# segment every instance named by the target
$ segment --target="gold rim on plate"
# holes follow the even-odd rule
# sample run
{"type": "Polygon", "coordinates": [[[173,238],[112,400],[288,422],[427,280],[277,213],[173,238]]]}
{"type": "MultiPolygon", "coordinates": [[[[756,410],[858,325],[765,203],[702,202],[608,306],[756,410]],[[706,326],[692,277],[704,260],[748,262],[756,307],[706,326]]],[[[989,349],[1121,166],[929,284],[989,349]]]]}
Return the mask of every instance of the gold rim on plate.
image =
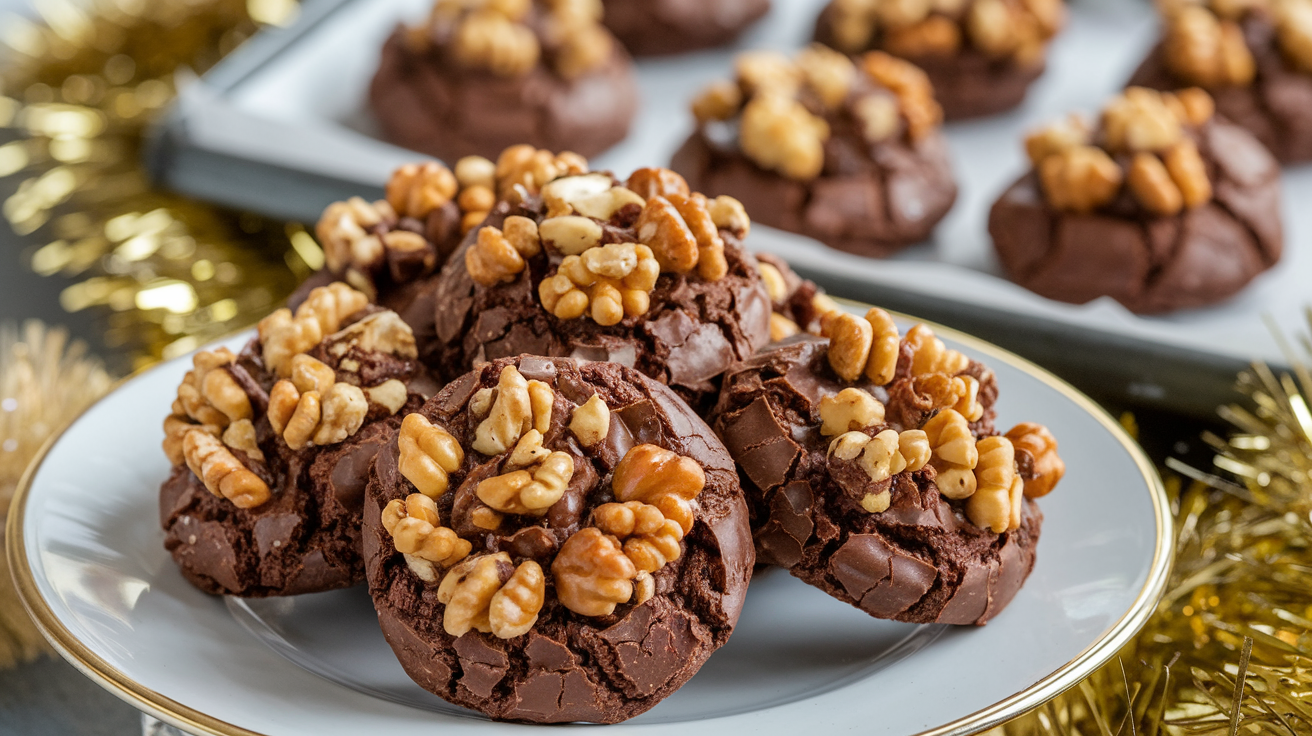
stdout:
{"type": "MultiPolygon", "coordinates": [[[[991,728],[1040,706],[1075,685],[1110,659],[1142,628],[1155,609],[1164,590],[1174,554],[1172,517],[1167,513],[1168,502],[1161,479],[1141,449],[1105,410],[1065,381],[1024,358],[985,341],[950,328],[892,312],[897,319],[927,324],[939,335],[1015,367],[1064,395],[1106,428],[1131,455],[1150,490],[1157,530],[1157,543],[1148,577],[1130,609],[1100,637],[1072,660],[1024,690],[986,708],[915,736],[964,736],[991,728]]],[[[91,651],[61,622],[39,592],[23,540],[27,493],[48,452],[76,421],[100,401],[79,414],[46,442],[21,478],[11,506],[5,532],[7,556],[19,597],[41,632],[61,656],[102,687],[133,706],[165,722],[189,732],[222,736],[267,736],[212,717],[144,687],[91,651]]],[[[120,381],[106,397],[127,383],[144,378],[167,363],[146,369],[120,381]]],[[[840,298],[841,303],[864,312],[870,305],[840,298]]]]}

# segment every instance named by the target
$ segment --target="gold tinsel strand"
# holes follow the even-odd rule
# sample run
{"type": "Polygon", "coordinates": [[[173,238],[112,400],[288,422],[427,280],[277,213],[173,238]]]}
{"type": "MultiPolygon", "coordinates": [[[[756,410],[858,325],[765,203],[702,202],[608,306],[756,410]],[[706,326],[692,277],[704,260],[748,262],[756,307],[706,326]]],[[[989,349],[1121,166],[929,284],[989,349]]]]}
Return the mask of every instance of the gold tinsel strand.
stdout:
{"type": "MultiPolygon", "coordinates": [[[[66,330],[49,328],[39,322],[30,321],[20,330],[12,324],[0,325],[0,519],[4,513],[26,467],[51,435],[70,421],[109,389],[112,381],[98,360],[88,357],[85,344],[70,340],[66,330]]],[[[13,588],[5,558],[0,554],[0,669],[30,659],[46,650],[45,644],[24,613],[13,588]]]]}
{"type": "Polygon", "coordinates": [[[16,58],[3,73],[0,122],[12,139],[0,146],[0,175],[8,193],[1,212],[14,230],[33,243],[26,256],[35,273],[71,280],[61,293],[61,304],[70,312],[92,309],[106,319],[105,344],[133,357],[133,367],[178,354],[251,323],[278,305],[310,269],[291,239],[314,261],[316,247],[301,228],[201,204],[151,188],[139,159],[145,128],[174,98],[174,80],[209,68],[266,22],[287,22],[298,7],[294,0],[97,0],[85,8],[65,0],[34,0],[33,7],[44,23],[29,22],[15,16],[4,18],[0,37],[16,58]]]}

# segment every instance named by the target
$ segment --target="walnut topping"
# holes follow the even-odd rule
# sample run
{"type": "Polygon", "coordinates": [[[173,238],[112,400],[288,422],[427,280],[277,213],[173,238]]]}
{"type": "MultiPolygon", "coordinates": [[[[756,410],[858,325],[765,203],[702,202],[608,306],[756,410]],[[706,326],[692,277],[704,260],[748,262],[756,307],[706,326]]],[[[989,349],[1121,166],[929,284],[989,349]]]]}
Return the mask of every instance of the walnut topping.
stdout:
{"type": "Polygon", "coordinates": [[[677,522],[667,519],[657,507],[636,501],[621,503],[607,503],[596,508],[593,513],[594,525],[603,532],[616,538],[623,543],[623,551],[639,573],[653,573],[679,557],[682,551],[680,543],[685,533],[677,522]]]}
{"type": "Polygon", "coordinates": [[[506,551],[467,559],[449,571],[443,579],[437,592],[438,601],[444,604],[443,627],[448,634],[458,637],[473,629],[503,639],[510,639],[527,633],[536,623],[545,599],[545,576],[539,564],[528,559],[515,568],[506,551]]]}
{"type": "Polygon", "coordinates": [[[843,312],[826,321],[825,326],[830,342],[828,353],[828,360],[831,367],[842,380],[852,382],[862,375],[868,360],[873,340],[872,326],[868,321],[845,312],[843,312]]]}
{"type": "Polygon", "coordinates": [[[326,339],[328,353],[338,357],[344,356],[353,348],[368,352],[384,353],[407,359],[415,359],[418,355],[416,344],[412,329],[395,312],[388,310],[372,314],[330,335],[326,339]]]}
{"type": "Polygon", "coordinates": [[[613,243],[588,249],[581,255],[569,255],[562,261],[556,274],[545,279],[539,284],[539,296],[545,309],[559,319],[573,319],[588,313],[597,324],[605,326],[617,324],[627,316],[638,316],[646,313],[650,304],[650,292],[655,286],[660,269],[652,250],[646,245],[630,243],[613,243]]]}
{"type": "Polygon", "coordinates": [[[877,385],[885,385],[892,381],[896,370],[900,347],[900,342],[897,328],[891,316],[885,311],[873,306],[865,316],[865,320],[871,325],[872,331],[871,349],[864,370],[865,377],[877,385]]]}
{"type": "Polygon", "coordinates": [[[250,419],[242,419],[234,422],[224,431],[221,438],[224,444],[230,448],[242,451],[248,457],[256,461],[264,461],[264,454],[258,445],[254,426],[250,419]]]}
{"type": "Polygon", "coordinates": [[[1082,145],[1069,148],[1045,158],[1038,168],[1040,182],[1047,201],[1055,210],[1088,213],[1110,202],[1120,189],[1124,177],[1120,168],[1108,154],[1096,146],[1082,145]]]}
{"type": "Polygon", "coordinates": [[[674,195],[685,197],[689,196],[691,192],[686,180],[678,173],[666,168],[652,167],[636,169],[630,176],[626,183],[626,187],[637,194],[645,200],[656,196],[667,197],[674,195]]]}
{"type": "Polygon", "coordinates": [[[467,156],[456,162],[455,177],[459,187],[458,206],[463,213],[461,223],[461,234],[467,233],[483,222],[496,202],[496,167],[493,162],[480,156],[467,156]]]}
{"type": "Polygon", "coordinates": [[[743,96],[738,84],[725,80],[721,80],[708,85],[692,102],[692,111],[695,118],[699,123],[728,120],[738,113],[743,103],[743,96]]]}
{"type": "Polygon", "coordinates": [[[341,275],[354,272],[356,278],[363,278],[383,262],[385,254],[384,246],[379,236],[371,233],[371,229],[384,222],[395,222],[396,214],[387,201],[380,201],[372,204],[359,197],[352,197],[346,201],[331,203],[324,211],[316,226],[316,235],[324,251],[326,265],[331,272],[341,275]]]}
{"type": "Polygon", "coordinates": [[[476,428],[473,449],[487,456],[499,455],[514,446],[527,431],[536,428],[543,432],[550,424],[550,402],[543,402],[542,397],[553,392],[549,386],[539,381],[527,381],[514,366],[510,365],[502,370],[492,403],[487,416],[476,428]]]}
{"type": "MultiPolygon", "coordinates": [[[[447,567],[465,558],[472,549],[471,543],[459,537],[449,528],[441,526],[437,506],[431,498],[419,493],[409,494],[405,500],[395,499],[389,502],[381,512],[381,524],[392,538],[395,549],[405,555],[408,561],[412,558],[447,567]]],[[[414,565],[421,570],[426,568],[422,565],[414,565]]]]}
{"type": "Polygon", "coordinates": [[[930,462],[938,472],[937,483],[940,493],[947,498],[960,499],[968,497],[976,491],[976,480],[973,471],[978,461],[978,453],[966,419],[955,410],[946,409],[931,418],[922,428],[926,434],[933,454],[930,462]]]}
{"type": "Polygon", "coordinates": [[[206,431],[193,428],[184,434],[182,444],[183,456],[187,466],[204,484],[213,495],[226,498],[239,508],[253,508],[266,502],[271,495],[268,485],[253,472],[244,466],[221,441],[206,431]]]}
{"type": "Polygon", "coordinates": [[[457,27],[453,44],[454,57],[465,66],[486,69],[499,76],[514,77],[524,75],[538,63],[541,51],[537,36],[528,26],[517,23],[503,14],[489,9],[481,9],[470,14],[457,27]]]}
{"type": "Polygon", "coordinates": [[[612,487],[615,498],[620,502],[641,501],[658,507],[666,518],[677,521],[685,534],[691,530],[694,512],[694,501],[705,486],[705,473],[696,461],[651,444],[643,444],[631,448],[613,470],[612,487]]]}
{"type": "Polygon", "coordinates": [[[315,288],[293,315],[289,309],[281,308],[260,321],[258,329],[265,365],[284,378],[290,374],[292,360],[297,354],[306,352],[318,344],[324,337],[337,331],[345,318],[365,307],[369,301],[366,295],[342,283],[334,283],[327,286],[315,288]]]}
{"type": "Polygon", "coordinates": [[[598,394],[594,394],[587,402],[575,408],[570,421],[569,428],[583,447],[593,447],[605,440],[609,433],[610,421],[610,411],[608,406],[598,394]]]}
{"type": "Polygon", "coordinates": [[[740,143],[744,153],[761,167],[775,171],[790,179],[805,181],[816,178],[821,173],[824,163],[824,143],[831,133],[825,120],[810,113],[803,104],[792,97],[771,92],[756,96],[744,106],[740,126],[740,143]]]}
{"type": "Polygon", "coordinates": [[[911,63],[882,52],[869,52],[860,59],[860,67],[868,77],[888,89],[898,98],[899,108],[907,123],[907,133],[912,140],[920,140],[938,128],[942,121],[942,109],[934,98],[932,85],[924,72],[911,63]]]}
{"type": "Polygon", "coordinates": [[[529,430],[519,440],[509,460],[509,466],[528,466],[524,469],[516,470],[481,481],[476,488],[476,496],[489,507],[501,513],[541,516],[562,497],[574,473],[573,457],[561,451],[551,452],[542,447],[542,434],[536,430],[529,430]]]}
{"type": "Polygon", "coordinates": [[[1006,437],[988,437],[979,440],[977,447],[978,463],[975,469],[976,488],[966,504],[967,517],[978,527],[989,529],[998,534],[1019,528],[1023,482],[1016,472],[1013,444],[1006,437]]]}
{"type": "Polygon", "coordinates": [[[399,458],[398,463],[399,472],[423,495],[433,499],[440,498],[449,488],[449,474],[455,472],[463,463],[464,453],[458,441],[442,427],[433,425],[422,415],[413,413],[406,416],[402,423],[398,437],[399,458]]]}
{"type": "Polygon", "coordinates": [[[542,242],[564,255],[580,255],[585,251],[600,244],[603,234],[603,230],[600,224],[590,218],[579,215],[568,215],[545,219],[539,227],[542,242]]]}
{"type": "Polygon", "coordinates": [[[794,321],[783,315],[773,311],[770,316],[770,342],[776,342],[797,334],[801,331],[799,326],[794,321]]]}
{"type": "MultiPolygon", "coordinates": [[[[828,455],[830,462],[856,462],[872,483],[882,483],[896,474],[921,470],[929,461],[932,453],[926,432],[919,430],[908,430],[900,433],[891,429],[885,429],[872,437],[864,432],[856,431],[845,432],[832,440],[829,446],[828,455]]],[[[860,502],[863,508],[870,513],[879,513],[888,509],[891,500],[891,492],[887,489],[864,495],[860,502]]]]}
{"type": "Polygon", "coordinates": [[[560,602],[571,611],[586,616],[603,616],[611,614],[617,605],[632,599],[634,592],[633,578],[638,574],[635,565],[623,552],[619,540],[590,525],[571,535],[561,547],[551,567],[556,590],[560,602]]]}
{"type": "Polygon", "coordinates": [[[796,64],[809,88],[814,90],[826,108],[831,110],[839,108],[846,99],[855,82],[857,73],[856,67],[846,55],[818,44],[812,44],[796,55],[796,64]]]}
{"type": "Polygon", "coordinates": [[[717,228],[731,232],[740,240],[745,239],[750,231],[750,220],[747,215],[744,206],[736,199],[727,195],[721,195],[710,201],[708,208],[713,222],[717,228]]]}
{"type": "Polygon", "coordinates": [[[522,255],[500,229],[488,226],[479,230],[476,242],[464,252],[465,265],[471,278],[478,284],[490,287],[503,282],[511,282],[526,268],[526,263],[522,255]]]}
{"type": "Polygon", "coordinates": [[[1277,38],[1287,60],[1304,73],[1312,74],[1312,3],[1307,0],[1285,0],[1277,4],[1277,38]]]}
{"type": "Polygon", "coordinates": [[[217,435],[231,423],[252,418],[252,408],[248,396],[225,367],[235,362],[236,356],[225,347],[210,351],[200,351],[193,358],[193,369],[186,373],[177,390],[177,396],[172,406],[172,415],[165,422],[165,437],[163,449],[174,466],[183,462],[182,440],[190,428],[201,428],[211,435],[217,435]]]}
{"type": "Polygon", "coordinates": [[[1256,74],[1256,64],[1243,36],[1243,31],[1235,20],[1218,18],[1214,12],[1203,5],[1187,4],[1170,13],[1165,25],[1162,47],[1165,62],[1172,72],[1189,83],[1211,88],[1248,85],[1256,74]]]}
{"type": "Polygon", "coordinates": [[[875,45],[906,58],[951,56],[967,44],[993,58],[1027,66],[1040,62],[1046,44],[1064,24],[1064,8],[1058,0],[837,0],[831,5],[830,30],[839,49],[854,54],[875,45]]]}
{"type": "Polygon", "coordinates": [[[408,399],[408,390],[406,384],[397,379],[389,379],[378,385],[362,389],[370,402],[384,407],[391,414],[396,414],[404,405],[408,399]]]}
{"type": "Polygon", "coordinates": [[[385,186],[386,200],[398,216],[424,219],[432,212],[442,207],[455,197],[458,187],[457,177],[446,167],[436,162],[428,162],[420,164],[407,164],[395,170],[385,186]]]}
{"type": "Polygon", "coordinates": [[[1012,443],[1017,451],[1025,451],[1031,456],[1033,475],[1024,480],[1024,495],[1031,498],[1039,498],[1051,492],[1065,474],[1065,464],[1057,452],[1057,441],[1048,429],[1041,424],[1026,422],[1017,425],[1007,432],[1006,436],[1012,443]]]}
{"type": "Polygon", "coordinates": [[[1031,134],[1026,141],[1027,153],[1037,169],[1044,194],[1053,209],[1083,213],[1090,212],[1114,200],[1125,182],[1134,198],[1151,214],[1167,216],[1202,205],[1213,198],[1205,164],[1193,139],[1186,135],[1186,128],[1204,124],[1213,116],[1214,106],[1207,92],[1194,88],[1168,94],[1133,86],[1107,104],[1102,116],[1101,142],[1109,152],[1131,154],[1128,170],[1124,172],[1105,150],[1091,144],[1094,136],[1077,117],[1031,134]]]}
{"type": "Polygon", "coordinates": [[[339,443],[356,433],[363,424],[368,411],[368,402],[361,388],[345,382],[334,383],[323,393],[317,390],[301,391],[291,380],[283,379],[276,383],[270,393],[268,412],[270,423],[291,449],[299,450],[311,445],[325,446],[339,443]]]}
{"type": "Polygon", "coordinates": [[[965,370],[969,365],[969,359],[958,351],[947,348],[941,340],[937,338],[929,327],[921,323],[909,329],[905,339],[912,351],[911,373],[918,376],[934,373],[944,373],[950,375],[955,375],[965,370]]]}
{"type": "Polygon", "coordinates": [[[758,262],[757,268],[766,291],[772,302],[778,304],[783,302],[788,297],[786,281],[780,270],[772,264],[764,262],[758,262]]]}
{"type": "Polygon", "coordinates": [[[817,409],[822,423],[821,432],[822,436],[835,436],[851,431],[875,426],[884,422],[885,406],[866,391],[856,388],[845,388],[836,395],[823,397],[817,409]]]}
{"type": "Polygon", "coordinates": [[[518,186],[522,186],[529,194],[538,193],[543,186],[561,176],[586,173],[588,169],[588,162],[580,155],[568,151],[557,154],[525,144],[508,147],[498,157],[495,167],[495,178],[499,197],[505,198],[518,186]]]}

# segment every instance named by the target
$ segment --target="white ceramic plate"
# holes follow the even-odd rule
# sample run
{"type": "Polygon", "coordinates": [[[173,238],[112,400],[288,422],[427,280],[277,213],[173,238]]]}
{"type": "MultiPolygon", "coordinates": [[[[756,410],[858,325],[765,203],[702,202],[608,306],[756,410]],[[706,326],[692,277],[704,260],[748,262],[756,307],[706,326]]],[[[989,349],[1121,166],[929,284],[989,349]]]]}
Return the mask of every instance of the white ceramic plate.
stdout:
{"type": "MultiPolygon", "coordinates": [[[[1018,357],[959,333],[940,330],[947,343],[992,366],[1000,382],[999,426],[1029,419],[1047,424],[1059,439],[1069,472],[1059,489],[1041,502],[1046,519],[1034,573],[1007,610],[982,629],[908,625],[874,620],[775,569],[753,580],[740,625],[728,644],[682,689],[641,717],[608,729],[618,733],[657,733],[678,721],[681,736],[721,735],[727,731],[774,735],[849,730],[876,736],[971,734],[1020,714],[1071,686],[1110,657],[1141,627],[1158,600],[1170,561],[1171,524],[1159,479],[1140,451],[1107,415],[1071,387],[1018,357]]],[[[85,413],[50,445],[23,481],[10,514],[6,545],[21,596],[40,627],[64,657],[115,694],[167,722],[199,734],[430,734],[439,728],[498,734],[526,731],[530,726],[496,724],[439,700],[409,682],[384,642],[363,588],[285,599],[229,602],[203,594],[184,581],[166,552],[157,519],[157,487],[169,471],[160,449],[161,418],[189,361],[183,357],[131,379],[85,413]]],[[[235,350],[250,336],[226,341],[235,350]]]]}

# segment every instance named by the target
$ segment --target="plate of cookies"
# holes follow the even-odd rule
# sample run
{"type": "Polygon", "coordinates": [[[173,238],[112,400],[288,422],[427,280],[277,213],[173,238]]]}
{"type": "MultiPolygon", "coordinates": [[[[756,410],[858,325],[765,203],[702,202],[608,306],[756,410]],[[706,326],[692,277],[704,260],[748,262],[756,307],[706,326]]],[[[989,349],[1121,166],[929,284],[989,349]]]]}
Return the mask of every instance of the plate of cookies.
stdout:
{"type": "Polygon", "coordinates": [[[1126,432],[1086,397],[1036,366],[978,339],[872,306],[833,300],[778,257],[746,250],[752,223],[739,199],[701,194],[672,169],[642,167],[621,180],[578,157],[519,145],[491,160],[467,157],[452,171],[431,161],[399,167],[377,202],[356,197],[329,205],[317,226],[326,267],[256,328],[131,377],[64,430],[24,479],[10,513],[7,550],[23,601],[59,652],[110,691],[157,717],[197,734],[500,733],[548,724],[606,724],[617,732],[794,733],[803,728],[895,735],[976,733],[1042,704],[1112,658],[1153,612],[1169,570],[1173,533],[1161,480],[1126,432]],[[480,186],[496,193],[489,210],[463,194],[480,186]]]}

